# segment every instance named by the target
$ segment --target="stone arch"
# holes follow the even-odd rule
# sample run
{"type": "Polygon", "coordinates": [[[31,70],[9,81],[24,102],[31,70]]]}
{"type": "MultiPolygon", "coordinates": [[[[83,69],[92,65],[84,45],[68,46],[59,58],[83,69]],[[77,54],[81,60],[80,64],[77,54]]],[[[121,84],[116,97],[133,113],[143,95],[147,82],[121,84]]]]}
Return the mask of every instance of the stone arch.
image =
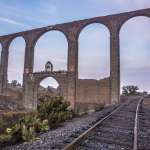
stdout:
{"type": "MultiPolygon", "coordinates": [[[[48,77],[47,77],[40,79],[39,85],[40,84],[45,80],[48,79],[50,79],[51,83],[50,83],[51,84],[52,82],[52,86],[55,88],[56,88],[60,85],[59,81],[56,80],[58,79],[53,78],[55,77],[50,76],[48,77]],[[53,81],[51,81],[51,80],[52,80],[53,81]],[[56,83],[57,83],[57,84],[56,85],[56,83]]],[[[49,85],[49,82],[47,85],[47,82],[44,82],[43,85],[45,87],[47,87],[49,85]]]]}
{"type": "MultiPolygon", "coordinates": [[[[79,49],[78,62],[79,62],[78,66],[79,70],[78,75],[79,73],[79,78],[84,78],[81,76],[85,76],[88,80],[90,78],[100,79],[101,78],[108,77],[110,74],[110,34],[109,30],[104,24],[96,23],[89,23],[91,24],[87,24],[82,30],[79,36],[79,49]],[[87,76],[84,75],[86,74],[86,72],[84,73],[84,68],[82,64],[80,63],[86,63],[90,61],[91,60],[90,64],[92,62],[93,62],[93,66],[90,68],[95,68],[93,67],[97,66],[95,69],[101,70],[101,71],[97,71],[95,71],[99,73],[99,75],[94,74],[94,72],[89,73],[89,75],[87,76]],[[90,37],[93,35],[93,38],[99,37],[99,38],[103,37],[99,35],[104,35],[102,36],[107,38],[103,40],[103,39],[103,38],[97,41],[98,40],[94,40],[90,37]],[[97,54],[93,53],[95,52],[91,53],[87,45],[92,48],[94,47],[95,51],[96,49],[97,54]],[[92,43],[92,47],[91,44],[92,40],[95,42],[96,46],[92,43]],[[98,62],[96,63],[95,61],[95,65],[91,58],[94,58],[92,59],[98,62]],[[87,51],[89,51],[89,55],[88,58],[87,57],[87,51]],[[85,59],[85,62],[81,62],[81,59],[85,59]],[[106,69],[108,71],[104,72],[106,71],[102,71],[105,67],[106,69]],[[88,29],[89,28],[89,30],[87,30],[87,33],[86,32],[84,33],[84,30],[88,29]],[[83,40],[82,38],[82,34],[84,34],[83,40]],[[80,52],[84,50],[84,52],[85,53],[81,54],[83,52],[80,52]],[[102,47],[104,49],[101,51],[102,47]],[[100,75],[103,73],[104,73],[102,76],[100,75]],[[104,41],[102,43],[101,40],[102,40],[104,41]],[[90,59],[88,60],[87,61],[86,59],[90,59]],[[99,31],[99,32],[96,31],[100,30],[99,31]],[[90,56],[94,55],[93,56],[93,57],[90,56]],[[90,29],[91,26],[91,31],[90,29]],[[83,45],[82,44],[84,41],[83,45]],[[98,47],[99,49],[96,48],[98,47]],[[105,57],[106,59],[103,58],[105,57]],[[103,59],[102,61],[100,60],[103,59]],[[87,36],[85,35],[87,34],[87,36]],[[85,41],[84,39],[85,37],[85,41]],[[87,46],[87,49],[86,48],[87,46]],[[84,56],[81,56],[82,55],[84,56]],[[100,65],[97,65],[98,64],[100,65]],[[81,70],[83,71],[80,71],[81,70]]],[[[85,69],[86,70],[90,71],[90,69],[85,69]]],[[[90,67],[88,66],[84,65],[87,67],[90,67]]]]}
{"type": "Polygon", "coordinates": [[[44,80],[48,78],[53,78],[60,86],[61,84],[61,80],[60,82],[59,77],[57,77],[54,75],[50,75],[46,74],[46,75],[41,76],[36,79],[36,84],[38,84],[38,85],[44,80]]]}
{"type": "MultiPolygon", "coordinates": [[[[51,40],[55,41],[50,44],[54,44],[53,46],[55,49],[54,51],[52,48],[48,48],[47,53],[49,53],[49,58],[50,60],[46,60],[42,60],[41,64],[44,65],[45,65],[46,61],[51,61],[53,63],[54,67],[54,69],[62,68],[61,67],[61,65],[64,67],[62,67],[65,71],[67,69],[67,65],[68,61],[67,63],[68,50],[68,41],[66,34],[64,34],[64,32],[57,30],[51,30],[49,31],[44,32],[37,37],[34,47],[34,63],[33,67],[34,72],[36,71],[40,71],[41,68],[42,70],[41,66],[39,67],[38,67],[36,62],[38,62],[38,59],[39,55],[38,50],[40,53],[40,46],[38,48],[38,42],[40,45],[40,42],[43,43],[48,43],[48,41],[47,42],[46,40],[48,40],[48,37],[49,35],[50,37],[53,33],[54,35],[53,37],[57,36],[58,37],[56,38],[53,38],[51,37],[51,40]],[[61,49],[59,49],[57,48],[61,45],[63,48],[63,51],[67,51],[66,53],[62,53],[62,51],[61,49]],[[54,54],[59,56],[60,58],[55,58],[54,60],[54,54]],[[63,54],[61,55],[60,56],[56,50],[57,49],[61,53],[63,54]],[[59,40],[56,43],[56,39],[58,38],[59,40]],[[43,41],[44,37],[46,39],[44,42],[44,39],[43,41]],[[62,44],[57,44],[60,42],[62,44]],[[61,59],[62,55],[64,58],[64,60],[62,57],[61,59]],[[55,65],[57,61],[57,63],[59,64],[55,65]],[[40,68],[40,69],[36,69],[36,68],[40,68]]],[[[45,47],[45,45],[41,45],[41,47],[45,47]]],[[[45,56],[44,55],[42,56],[47,57],[47,59],[48,59],[48,58],[45,54],[45,56]]]]}
{"type": "Polygon", "coordinates": [[[38,88],[38,99],[44,95],[54,96],[61,95],[61,91],[60,93],[61,88],[60,84],[55,78],[50,76],[51,77],[47,77],[41,80],[40,80],[38,88]]]}
{"type": "Polygon", "coordinates": [[[45,27],[47,28],[37,30],[37,34],[35,31],[34,35],[35,35],[33,39],[33,45],[35,49],[36,44],[40,39],[40,38],[46,34],[46,33],[50,32],[55,31],[59,32],[63,34],[67,41],[68,43],[69,40],[67,32],[63,31],[64,30],[60,28],[60,29],[54,26],[50,27],[45,27]]]}
{"type": "Polygon", "coordinates": [[[145,60],[148,60],[150,56],[150,53],[148,53],[149,49],[147,44],[145,43],[149,43],[146,41],[149,40],[148,30],[150,23],[150,19],[148,16],[138,15],[139,16],[132,17],[125,22],[121,28],[120,33],[120,69],[121,75],[120,73],[121,79],[121,85],[130,85],[128,84],[134,85],[138,85],[140,89],[144,90],[144,88],[145,88],[150,91],[150,89],[148,89],[148,84],[150,81],[148,75],[150,74],[149,69],[150,71],[150,65],[149,67],[145,60]],[[141,79],[141,75],[142,77],[144,74],[144,77],[142,82],[143,84],[140,83],[141,79]],[[144,39],[143,41],[141,38],[142,36],[144,39]],[[136,21],[138,23],[135,25],[136,21]],[[126,56],[130,53],[130,55],[126,56]],[[130,34],[130,35],[128,34],[129,32],[130,34]],[[140,68],[140,73],[139,71],[140,68]],[[139,27],[138,25],[139,23],[139,27]],[[141,51],[140,49],[141,47],[141,51]],[[133,77],[134,75],[134,79],[133,77]]]}
{"type": "Polygon", "coordinates": [[[137,17],[144,17],[148,18],[146,17],[150,18],[150,15],[149,15],[145,13],[146,14],[140,13],[142,14],[134,14],[130,16],[131,15],[127,16],[124,16],[123,19],[119,19],[122,21],[119,21],[119,27],[118,28],[119,32],[118,32],[120,35],[121,30],[126,23],[131,20],[137,17]]]}
{"type": "Polygon", "coordinates": [[[24,38],[25,37],[19,36],[12,38],[9,45],[9,49],[8,64],[8,81],[11,82],[10,80],[18,80],[22,85],[23,81],[23,76],[24,66],[24,62],[25,52],[26,42],[24,38]],[[19,63],[15,62],[18,60],[19,60],[19,63]],[[15,70],[13,69],[17,69],[17,71],[15,70]],[[18,67],[15,67],[16,66],[18,67]],[[18,74],[15,74],[16,73],[18,74]]]}
{"type": "Polygon", "coordinates": [[[41,73],[34,73],[33,76],[34,80],[34,84],[36,85],[40,84],[41,81],[45,79],[50,77],[57,81],[59,85],[63,88],[63,84],[67,81],[67,74],[66,73],[62,74],[59,72],[54,73],[56,72],[43,72],[41,73]]]}
{"type": "Polygon", "coordinates": [[[35,105],[34,103],[35,107],[37,105],[38,93],[38,89],[41,82],[43,80],[50,77],[54,79],[58,83],[59,87],[58,89],[59,91],[59,95],[64,96],[66,98],[67,98],[66,95],[66,93],[65,93],[67,89],[65,88],[67,88],[66,85],[67,78],[65,77],[63,77],[59,74],[55,74],[51,73],[53,74],[43,73],[35,73],[33,79],[34,77],[34,83],[32,84],[33,86],[34,91],[33,92],[33,98],[35,105]]]}
{"type": "MultiPolygon", "coordinates": [[[[86,27],[88,27],[89,25],[92,25],[92,24],[99,24],[105,26],[108,30],[111,30],[109,29],[109,25],[108,22],[104,20],[101,20],[98,18],[98,19],[96,19],[96,21],[94,20],[94,21],[93,20],[87,21],[87,22],[85,21],[85,23],[82,24],[81,26],[79,27],[79,29],[77,30],[77,39],[79,39],[79,37],[81,33],[86,27]]],[[[109,32],[110,32],[110,31],[109,32]]]]}

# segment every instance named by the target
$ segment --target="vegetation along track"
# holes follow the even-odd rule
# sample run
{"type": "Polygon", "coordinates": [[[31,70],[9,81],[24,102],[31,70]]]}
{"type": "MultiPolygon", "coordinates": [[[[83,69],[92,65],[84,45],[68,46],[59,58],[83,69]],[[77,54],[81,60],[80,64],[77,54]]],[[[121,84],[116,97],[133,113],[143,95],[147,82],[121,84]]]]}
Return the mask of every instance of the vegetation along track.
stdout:
{"type": "Polygon", "coordinates": [[[139,121],[139,117],[138,112],[139,114],[141,103],[142,105],[143,98],[144,97],[140,98],[137,98],[130,100],[127,101],[123,104],[118,107],[109,114],[102,119],[100,120],[90,128],[80,135],[64,148],[64,150],[115,150],[138,150],[138,133],[139,121]]]}

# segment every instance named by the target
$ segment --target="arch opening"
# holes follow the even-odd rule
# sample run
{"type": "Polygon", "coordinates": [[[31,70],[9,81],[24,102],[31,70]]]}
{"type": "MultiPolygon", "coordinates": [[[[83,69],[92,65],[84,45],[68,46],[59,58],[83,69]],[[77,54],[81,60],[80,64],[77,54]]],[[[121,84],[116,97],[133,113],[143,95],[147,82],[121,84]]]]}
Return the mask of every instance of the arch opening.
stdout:
{"type": "Polygon", "coordinates": [[[40,81],[38,88],[38,100],[41,100],[46,97],[52,97],[57,96],[61,94],[60,87],[60,85],[58,81],[52,77],[48,77],[44,78],[44,79],[40,81]]]}
{"type": "Polygon", "coordinates": [[[121,92],[123,86],[132,85],[138,86],[140,92],[145,91],[150,92],[150,85],[149,87],[150,79],[149,77],[150,73],[150,66],[148,62],[150,55],[149,48],[150,32],[149,28],[150,24],[150,18],[142,16],[138,16],[130,19],[125,22],[120,31],[120,66],[121,92]]]}
{"type": "Polygon", "coordinates": [[[79,36],[79,62],[78,66],[79,70],[79,78],[82,79],[101,79],[109,76],[110,74],[110,34],[108,29],[105,25],[98,23],[93,23],[84,27],[81,32],[79,36]]]}
{"type": "Polygon", "coordinates": [[[23,77],[24,63],[25,47],[26,44],[24,38],[20,37],[18,37],[14,39],[11,43],[9,49],[8,66],[8,82],[10,86],[22,86],[23,81],[23,77]]]}
{"type": "Polygon", "coordinates": [[[49,31],[43,34],[38,40],[35,46],[34,57],[34,72],[39,72],[44,70],[44,65],[45,67],[46,62],[50,61],[53,65],[53,67],[54,71],[61,70],[67,70],[67,60],[68,44],[67,40],[65,36],[62,32],[54,30],[53,31],[49,31]]]}

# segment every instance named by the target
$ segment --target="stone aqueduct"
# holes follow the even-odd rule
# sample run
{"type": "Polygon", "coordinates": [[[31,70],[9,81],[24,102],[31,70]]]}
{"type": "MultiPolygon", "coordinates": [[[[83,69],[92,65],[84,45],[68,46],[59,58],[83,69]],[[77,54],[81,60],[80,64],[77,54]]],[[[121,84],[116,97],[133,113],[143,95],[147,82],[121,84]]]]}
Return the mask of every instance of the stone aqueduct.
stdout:
{"type": "Polygon", "coordinates": [[[7,89],[7,73],[9,52],[9,48],[10,44],[14,38],[19,37],[23,37],[26,43],[25,52],[25,57],[23,79],[23,102],[25,107],[29,109],[36,109],[37,105],[37,90],[39,82],[43,79],[47,77],[52,77],[56,79],[61,86],[63,90],[63,94],[71,103],[71,107],[77,111],[84,111],[87,109],[96,109],[97,105],[101,103],[109,104],[113,104],[118,102],[120,97],[120,68],[119,45],[119,33],[122,26],[125,22],[131,18],[138,16],[143,16],[150,17],[150,9],[145,9],[113,15],[99,17],[66,23],[49,26],[26,31],[12,34],[3,36],[0,36],[0,42],[2,46],[1,58],[0,69],[0,94],[5,96],[7,89]],[[78,38],[81,31],[84,27],[93,23],[99,23],[105,25],[109,29],[110,35],[110,77],[101,80],[83,79],[78,79],[78,38]],[[52,73],[44,72],[33,72],[34,52],[34,48],[36,43],[40,36],[47,32],[52,30],[56,30],[61,32],[65,35],[68,42],[68,56],[67,71],[63,72],[50,72],[52,73]]]}

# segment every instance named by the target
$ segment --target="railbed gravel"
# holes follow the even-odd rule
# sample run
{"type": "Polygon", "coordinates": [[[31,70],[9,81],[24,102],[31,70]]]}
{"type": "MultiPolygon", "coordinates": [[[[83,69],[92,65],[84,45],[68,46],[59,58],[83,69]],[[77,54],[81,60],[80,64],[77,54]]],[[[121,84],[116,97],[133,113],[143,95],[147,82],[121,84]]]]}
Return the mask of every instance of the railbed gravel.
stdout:
{"type": "Polygon", "coordinates": [[[79,146],[76,150],[132,150],[133,148],[133,135],[134,123],[137,105],[139,99],[135,99],[131,101],[127,101],[124,105],[121,106],[119,110],[118,110],[111,116],[106,120],[91,133],[91,135],[86,138],[79,146]]]}
{"type": "Polygon", "coordinates": [[[101,118],[105,117],[104,116],[115,108],[115,106],[109,106],[100,111],[80,116],[73,119],[65,122],[61,124],[58,128],[54,129],[51,130],[45,133],[40,134],[39,136],[39,140],[37,140],[33,142],[27,143],[23,143],[16,145],[6,147],[1,150],[60,150],[63,148],[70,142],[78,135],[79,135],[94,124],[95,122],[101,118]]]}
{"type": "Polygon", "coordinates": [[[138,137],[138,150],[149,150],[150,148],[150,105],[148,106],[147,106],[143,104],[143,105],[144,106],[140,107],[139,114],[139,122],[138,137]]]}

